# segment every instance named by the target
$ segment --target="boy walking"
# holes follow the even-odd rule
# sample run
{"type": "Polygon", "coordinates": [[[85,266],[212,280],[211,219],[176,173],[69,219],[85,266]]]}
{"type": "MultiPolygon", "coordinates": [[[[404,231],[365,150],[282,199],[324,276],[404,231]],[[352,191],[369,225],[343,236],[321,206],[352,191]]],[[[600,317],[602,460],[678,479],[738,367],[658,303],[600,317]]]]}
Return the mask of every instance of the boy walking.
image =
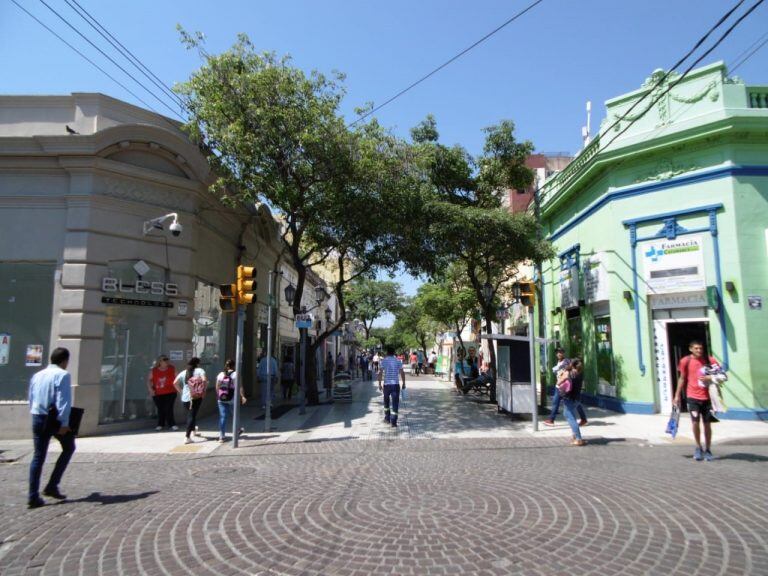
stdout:
{"type": "Polygon", "coordinates": [[[394,347],[388,345],[386,351],[387,355],[381,362],[381,367],[378,380],[379,388],[384,393],[385,422],[390,423],[392,427],[397,427],[400,387],[398,383],[399,377],[402,381],[402,389],[406,390],[405,375],[403,368],[402,362],[395,357],[394,347]],[[390,399],[391,401],[391,411],[390,408],[390,399]]]}

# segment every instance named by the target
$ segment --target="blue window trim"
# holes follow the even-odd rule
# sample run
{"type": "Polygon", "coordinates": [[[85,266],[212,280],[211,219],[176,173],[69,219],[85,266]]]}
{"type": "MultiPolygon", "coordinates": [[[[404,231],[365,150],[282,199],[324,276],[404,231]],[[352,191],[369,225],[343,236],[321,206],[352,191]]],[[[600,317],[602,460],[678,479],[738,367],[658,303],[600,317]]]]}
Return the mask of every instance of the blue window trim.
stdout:
{"type": "Polygon", "coordinates": [[[631,250],[636,337],[638,364],[641,375],[645,376],[646,368],[644,363],[641,330],[640,307],[638,284],[639,275],[637,271],[637,246],[639,242],[664,238],[672,240],[681,235],[709,232],[712,238],[714,253],[717,297],[719,301],[717,313],[720,327],[723,360],[722,364],[724,369],[728,369],[729,357],[724,307],[722,299],[722,281],[717,220],[717,212],[724,209],[723,204],[708,205],[671,212],[650,215],[623,221],[624,225],[629,228],[629,238],[631,250]],[[691,229],[683,228],[677,221],[678,217],[707,213],[709,226],[691,229]],[[637,232],[638,225],[652,223],[658,221],[663,222],[663,227],[655,234],[638,239],[637,232]]]}

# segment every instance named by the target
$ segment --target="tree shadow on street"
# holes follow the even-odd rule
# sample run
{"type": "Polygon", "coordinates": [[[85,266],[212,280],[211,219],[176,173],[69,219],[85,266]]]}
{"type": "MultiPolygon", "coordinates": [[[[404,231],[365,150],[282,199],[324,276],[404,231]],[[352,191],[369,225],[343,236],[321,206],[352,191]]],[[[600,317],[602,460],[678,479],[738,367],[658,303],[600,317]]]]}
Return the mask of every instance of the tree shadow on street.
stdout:
{"type": "Polygon", "coordinates": [[[87,496],[82,498],[63,501],[63,504],[87,502],[98,503],[103,505],[114,504],[119,504],[147,498],[152,495],[156,494],[160,491],[155,490],[133,494],[117,494],[111,495],[94,492],[87,496]]]}

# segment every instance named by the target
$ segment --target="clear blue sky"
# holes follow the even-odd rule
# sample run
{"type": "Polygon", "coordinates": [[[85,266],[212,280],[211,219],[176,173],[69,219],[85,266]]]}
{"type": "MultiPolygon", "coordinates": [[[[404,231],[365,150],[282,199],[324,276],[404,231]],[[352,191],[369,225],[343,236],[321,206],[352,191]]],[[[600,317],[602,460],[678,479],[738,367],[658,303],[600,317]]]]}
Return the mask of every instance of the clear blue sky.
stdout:
{"type": "MultiPolygon", "coordinates": [[[[604,117],[604,100],[637,88],[655,68],[669,68],[736,0],[545,0],[539,6],[377,114],[381,122],[403,135],[428,113],[435,114],[444,143],[460,143],[476,154],[482,148],[482,128],[505,118],[515,121],[519,138],[531,140],[540,152],[578,151],[586,99],[593,102],[593,131],[604,117]]],[[[344,112],[351,120],[354,108],[367,102],[378,104],[486,34],[528,4],[531,0],[459,2],[455,0],[356,2],[335,0],[204,1],[134,0],[130,2],[78,0],[99,21],[168,84],[184,80],[199,64],[198,56],[181,47],[175,27],[178,22],[188,30],[205,32],[210,53],[229,48],[238,32],[246,32],[258,48],[293,55],[296,66],[328,72],[335,69],[347,74],[344,112]]],[[[93,68],[8,0],[0,0],[0,94],[64,94],[72,92],[100,92],[141,105],[136,99],[93,68]]],[[[718,60],[731,63],[768,30],[768,2],[757,9],[702,65],[718,60]]],[[[125,78],[37,0],[18,1],[116,76],[125,78]]],[[[768,84],[768,45],[736,72],[750,84],[768,84]]],[[[94,40],[96,34],[61,0],[45,0],[94,40]]],[[[160,111],[167,112],[146,94],[135,89],[160,111]]],[[[407,292],[413,292],[416,282],[404,282],[407,292]]]]}

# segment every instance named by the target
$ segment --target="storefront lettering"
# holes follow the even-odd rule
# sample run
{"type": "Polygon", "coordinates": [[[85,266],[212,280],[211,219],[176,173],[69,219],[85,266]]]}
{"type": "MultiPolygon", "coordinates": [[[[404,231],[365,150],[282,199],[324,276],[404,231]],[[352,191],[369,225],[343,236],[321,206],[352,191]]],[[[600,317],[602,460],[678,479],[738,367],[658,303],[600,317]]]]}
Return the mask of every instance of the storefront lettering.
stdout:
{"type": "Polygon", "coordinates": [[[128,284],[119,279],[105,276],[102,280],[102,292],[109,292],[131,293],[142,294],[148,294],[160,296],[177,296],[179,292],[177,284],[173,283],[153,282],[138,280],[133,284],[128,284]]]}

